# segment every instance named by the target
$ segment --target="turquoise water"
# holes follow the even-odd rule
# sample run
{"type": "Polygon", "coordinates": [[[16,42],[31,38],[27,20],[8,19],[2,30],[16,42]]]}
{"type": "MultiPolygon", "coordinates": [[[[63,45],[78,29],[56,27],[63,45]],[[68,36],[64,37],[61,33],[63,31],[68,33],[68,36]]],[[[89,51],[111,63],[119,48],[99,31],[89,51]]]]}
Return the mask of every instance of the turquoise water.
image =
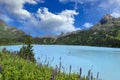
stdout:
{"type": "MultiPolygon", "coordinates": [[[[62,61],[62,67],[63,65],[67,73],[68,70],[70,65],[72,65],[72,72],[79,72],[79,68],[82,67],[83,73],[83,74],[87,74],[88,70],[91,69],[95,77],[98,71],[100,74],[100,78],[103,80],[120,80],[120,49],[118,48],[113,48],[97,47],[81,46],[70,46],[54,45],[34,45],[34,49],[35,57],[37,60],[37,61],[42,63],[43,64],[47,64],[49,60],[50,64],[48,65],[55,67],[57,64],[58,66],[60,61],[60,57],[62,58],[61,63],[62,61]]],[[[22,47],[20,46],[3,46],[12,51],[18,50],[22,47]]]]}

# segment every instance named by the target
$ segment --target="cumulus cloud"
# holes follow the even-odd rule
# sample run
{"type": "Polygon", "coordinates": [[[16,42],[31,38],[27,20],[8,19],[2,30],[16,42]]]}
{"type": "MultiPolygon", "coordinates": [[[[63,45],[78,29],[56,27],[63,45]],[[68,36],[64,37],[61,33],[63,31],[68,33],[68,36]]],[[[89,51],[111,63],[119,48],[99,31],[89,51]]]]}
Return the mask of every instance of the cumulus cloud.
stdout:
{"type": "Polygon", "coordinates": [[[110,15],[116,18],[119,18],[120,17],[120,13],[114,12],[110,15]]]}
{"type": "MultiPolygon", "coordinates": [[[[75,28],[74,24],[75,20],[74,16],[79,14],[74,10],[65,10],[57,14],[52,13],[48,11],[48,8],[39,8],[37,12],[38,13],[34,15],[36,16],[26,22],[25,24],[24,22],[25,26],[31,26],[32,24],[32,27],[35,27],[33,28],[40,32],[43,32],[49,34],[60,34],[62,32],[69,32],[79,30],[79,28],[75,28]]],[[[28,30],[29,27],[25,27],[23,28],[28,30]]]]}
{"type": "Polygon", "coordinates": [[[30,18],[31,17],[31,13],[26,10],[23,8],[25,3],[33,4],[37,4],[36,0],[16,0],[18,1],[14,0],[0,0],[0,6],[1,4],[0,8],[1,8],[0,12],[5,13],[3,14],[10,13],[11,15],[15,15],[13,16],[19,18],[23,19],[30,18]],[[3,8],[3,6],[4,6],[4,7],[3,8]]]}
{"type": "Polygon", "coordinates": [[[93,25],[94,24],[87,22],[83,24],[83,27],[86,29],[88,29],[93,26],[93,25]]]}
{"type": "Polygon", "coordinates": [[[55,14],[51,12],[48,11],[48,8],[39,8],[37,12],[36,13],[32,13],[28,11],[24,8],[24,5],[27,3],[35,5],[39,2],[44,2],[44,0],[17,0],[19,1],[13,0],[0,0],[0,8],[2,8],[4,9],[0,9],[0,18],[5,18],[4,20],[8,22],[12,21],[12,19],[8,16],[12,16],[13,17],[22,24],[20,28],[21,29],[27,32],[33,32],[31,33],[35,34],[39,32],[41,32],[49,34],[60,34],[62,32],[69,32],[77,30],[79,30],[79,28],[75,28],[74,24],[75,20],[74,16],[79,14],[74,10],[65,10],[57,14],[55,14]]]}

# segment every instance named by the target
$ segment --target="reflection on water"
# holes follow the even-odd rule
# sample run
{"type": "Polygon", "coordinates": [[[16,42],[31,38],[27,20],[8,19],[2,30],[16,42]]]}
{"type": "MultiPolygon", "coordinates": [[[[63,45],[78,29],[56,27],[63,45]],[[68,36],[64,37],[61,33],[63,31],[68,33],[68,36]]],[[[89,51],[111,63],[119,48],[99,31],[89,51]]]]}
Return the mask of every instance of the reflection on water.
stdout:
{"type": "MultiPolygon", "coordinates": [[[[37,62],[45,63],[46,61],[46,64],[48,59],[50,61],[50,65],[55,67],[55,66],[59,64],[59,58],[62,57],[62,64],[65,68],[66,72],[69,66],[72,65],[72,71],[75,72],[79,72],[79,69],[81,66],[84,72],[83,74],[87,74],[87,71],[90,69],[92,69],[92,71],[94,74],[98,74],[96,73],[99,72],[102,79],[103,80],[120,80],[120,76],[119,78],[120,72],[120,49],[118,48],[113,48],[97,47],[80,46],[67,46],[51,45],[34,45],[35,58],[39,61],[37,62]]],[[[19,50],[21,46],[7,46],[7,49],[12,50],[19,50]]]]}

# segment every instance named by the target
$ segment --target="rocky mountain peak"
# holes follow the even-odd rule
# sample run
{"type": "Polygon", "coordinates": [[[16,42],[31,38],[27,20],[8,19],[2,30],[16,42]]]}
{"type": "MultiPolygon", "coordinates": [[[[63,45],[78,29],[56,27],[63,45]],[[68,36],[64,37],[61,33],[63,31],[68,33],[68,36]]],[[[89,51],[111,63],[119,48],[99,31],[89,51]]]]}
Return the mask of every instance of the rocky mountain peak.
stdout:
{"type": "Polygon", "coordinates": [[[109,14],[107,14],[103,17],[110,20],[111,19],[113,19],[113,17],[109,14]]]}
{"type": "Polygon", "coordinates": [[[111,14],[106,14],[99,22],[94,25],[91,29],[99,29],[100,30],[101,29],[106,30],[112,27],[116,26],[120,26],[120,18],[115,18],[110,15],[111,14]]]}
{"type": "Polygon", "coordinates": [[[100,24],[104,24],[114,19],[110,14],[107,14],[100,20],[100,24]]]}

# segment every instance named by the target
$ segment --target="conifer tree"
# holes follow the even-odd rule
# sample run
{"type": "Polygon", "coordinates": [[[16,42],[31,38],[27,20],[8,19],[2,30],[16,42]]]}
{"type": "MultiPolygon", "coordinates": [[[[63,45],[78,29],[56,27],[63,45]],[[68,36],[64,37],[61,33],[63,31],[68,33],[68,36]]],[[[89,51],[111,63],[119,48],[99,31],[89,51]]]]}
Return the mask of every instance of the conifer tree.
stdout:
{"type": "Polygon", "coordinates": [[[21,49],[20,48],[19,56],[23,58],[24,59],[25,59],[35,62],[36,61],[34,57],[33,49],[32,42],[33,44],[33,40],[31,36],[29,35],[28,34],[25,38],[24,44],[26,45],[23,45],[21,49]]]}

